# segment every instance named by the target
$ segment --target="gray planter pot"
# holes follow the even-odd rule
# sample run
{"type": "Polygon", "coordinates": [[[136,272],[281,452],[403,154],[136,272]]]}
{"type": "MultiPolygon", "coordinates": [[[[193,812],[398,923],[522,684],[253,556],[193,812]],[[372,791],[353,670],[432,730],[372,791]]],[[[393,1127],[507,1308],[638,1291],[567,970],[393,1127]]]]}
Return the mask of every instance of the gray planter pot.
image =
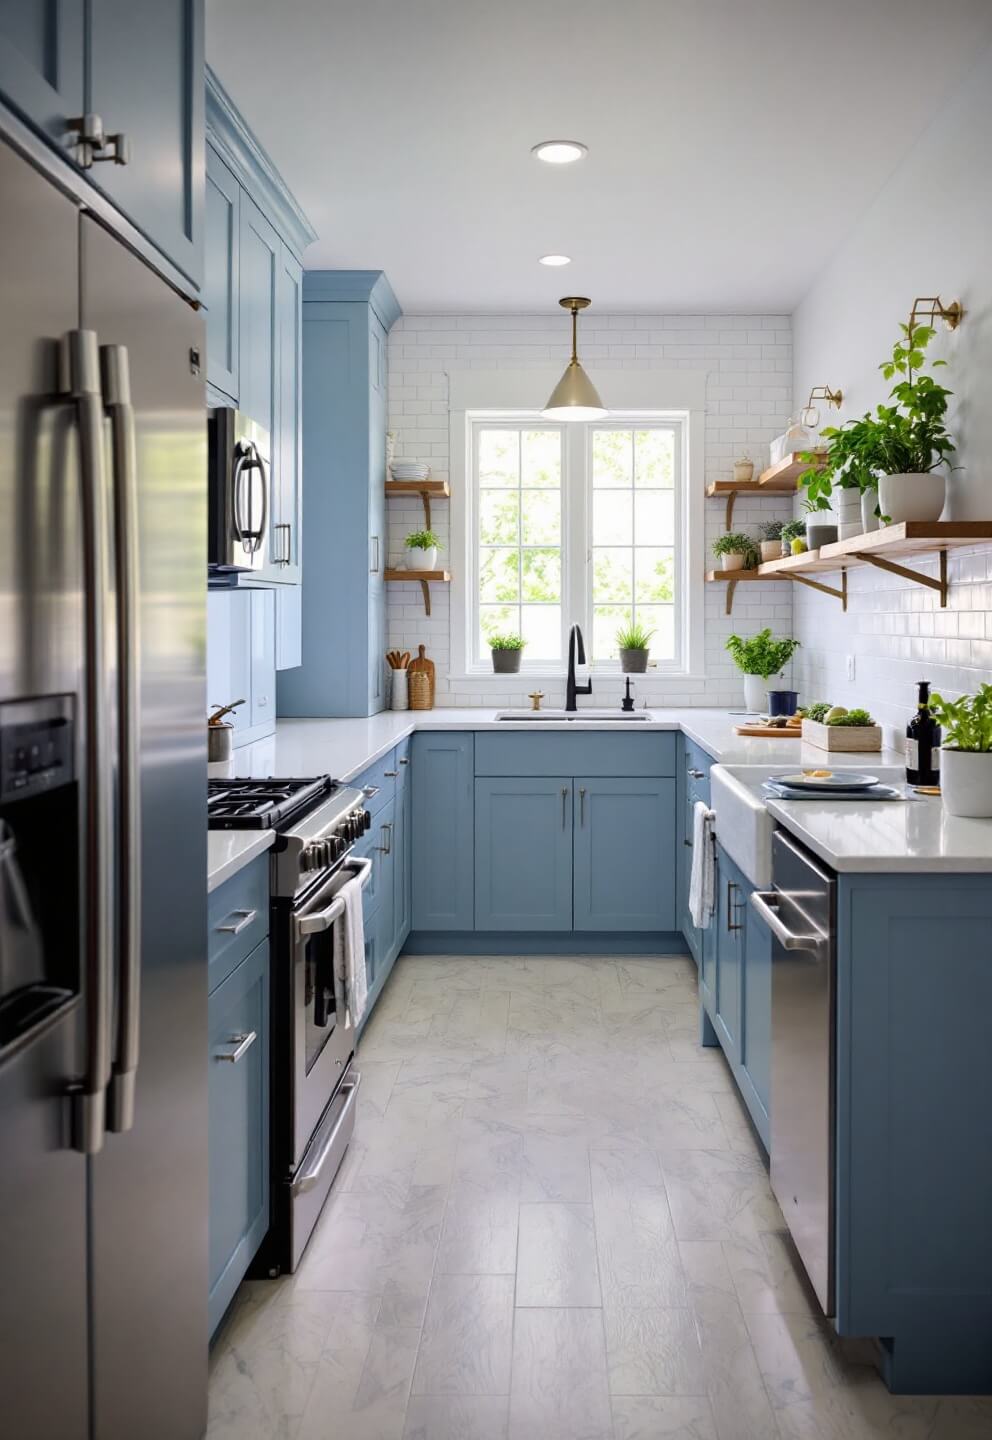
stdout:
{"type": "Polygon", "coordinates": [[[838,526],[834,523],[815,523],[807,525],[807,544],[810,550],[818,549],[826,545],[835,543],[838,538],[838,526]]]}
{"type": "Polygon", "coordinates": [[[491,653],[494,673],[506,674],[519,673],[521,664],[522,651],[518,650],[492,649],[491,653]]]}
{"type": "Polygon", "coordinates": [[[622,673],[646,673],[649,650],[645,649],[620,649],[620,656],[622,673]]]}

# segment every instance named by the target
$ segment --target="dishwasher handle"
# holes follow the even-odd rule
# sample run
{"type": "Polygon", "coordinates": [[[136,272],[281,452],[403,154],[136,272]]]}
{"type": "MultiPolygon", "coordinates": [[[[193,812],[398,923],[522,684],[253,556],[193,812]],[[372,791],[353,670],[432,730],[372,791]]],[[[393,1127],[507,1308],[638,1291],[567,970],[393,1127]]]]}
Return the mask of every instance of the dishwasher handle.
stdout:
{"type": "Polygon", "coordinates": [[[773,891],[755,891],[751,893],[750,902],[752,906],[784,949],[793,951],[798,950],[816,950],[822,947],[827,938],[821,933],[798,935],[788,929],[780,917],[778,910],[778,892],[773,891]]]}

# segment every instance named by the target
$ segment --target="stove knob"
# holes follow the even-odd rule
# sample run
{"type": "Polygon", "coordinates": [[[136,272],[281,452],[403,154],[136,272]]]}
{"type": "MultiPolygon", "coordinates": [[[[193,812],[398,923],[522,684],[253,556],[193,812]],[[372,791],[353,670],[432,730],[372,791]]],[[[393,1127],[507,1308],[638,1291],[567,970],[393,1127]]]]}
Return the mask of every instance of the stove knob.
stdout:
{"type": "Polygon", "coordinates": [[[330,864],[333,857],[332,848],[329,840],[325,840],[321,842],[320,848],[322,865],[326,866],[330,864]]]}
{"type": "Polygon", "coordinates": [[[349,840],[353,840],[357,839],[357,833],[356,818],[354,815],[350,815],[347,820],[347,836],[349,840]]]}
{"type": "Polygon", "coordinates": [[[337,860],[344,853],[347,848],[347,843],[344,837],[337,835],[334,838],[334,855],[337,860]]]}
{"type": "Polygon", "coordinates": [[[362,826],[363,832],[367,832],[371,830],[372,822],[372,816],[367,810],[363,810],[361,814],[362,826]]]}
{"type": "Polygon", "coordinates": [[[301,869],[304,873],[309,872],[313,867],[313,846],[308,844],[304,848],[301,853],[300,861],[301,869]]]}

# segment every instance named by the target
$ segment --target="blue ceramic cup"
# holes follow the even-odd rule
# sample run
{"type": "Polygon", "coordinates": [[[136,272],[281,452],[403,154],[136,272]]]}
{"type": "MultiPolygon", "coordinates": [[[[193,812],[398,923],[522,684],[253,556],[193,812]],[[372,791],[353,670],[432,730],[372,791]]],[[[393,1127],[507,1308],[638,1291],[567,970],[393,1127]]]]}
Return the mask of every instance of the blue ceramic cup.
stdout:
{"type": "Polygon", "coordinates": [[[784,689],[768,690],[767,695],[769,716],[789,716],[794,715],[798,707],[799,695],[797,691],[784,689]]]}

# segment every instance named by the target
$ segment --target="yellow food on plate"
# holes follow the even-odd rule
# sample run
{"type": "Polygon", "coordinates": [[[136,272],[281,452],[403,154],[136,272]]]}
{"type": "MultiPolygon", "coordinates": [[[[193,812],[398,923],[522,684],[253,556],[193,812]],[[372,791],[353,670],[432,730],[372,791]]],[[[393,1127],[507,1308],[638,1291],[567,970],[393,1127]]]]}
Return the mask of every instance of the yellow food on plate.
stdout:
{"type": "Polygon", "coordinates": [[[828,769],[812,769],[801,772],[807,778],[832,778],[833,772],[828,769]]]}

